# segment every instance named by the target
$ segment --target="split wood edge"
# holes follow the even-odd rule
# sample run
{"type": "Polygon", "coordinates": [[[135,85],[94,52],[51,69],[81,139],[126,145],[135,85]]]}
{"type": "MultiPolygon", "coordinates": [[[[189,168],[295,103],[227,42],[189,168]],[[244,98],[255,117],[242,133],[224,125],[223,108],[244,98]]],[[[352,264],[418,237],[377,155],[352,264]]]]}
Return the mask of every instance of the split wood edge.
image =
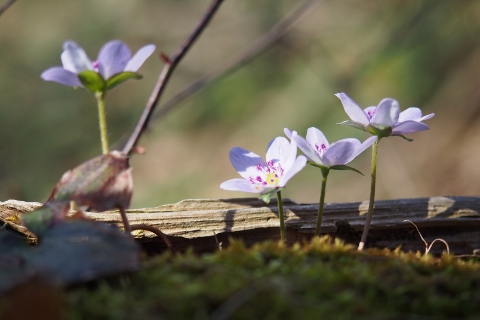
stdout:
{"type": "MultiPolygon", "coordinates": [[[[128,210],[127,214],[131,224],[147,224],[157,228],[170,237],[188,239],[211,238],[221,234],[233,235],[248,231],[272,229],[279,227],[276,201],[272,200],[268,205],[256,198],[234,198],[232,199],[202,199],[184,200],[177,203],[158,206],[158,207],[128,210]]],[[[376,201],[372,224],[372,231],[388,231],[412,229],[412,225],[403,221],[410,220],[421,229],[437,230],[433,236],[443,238],[447,241],[461,242],[468,247],[460,250],[462,254],[480,248],[480,197],[432,197],[424,198],[386,200],[376,201]]],[[[354,232],[361,232],[365,221],[365,216],[368,206],[368,201],[360,202],[326,204],[322,226],[322,234],[336,234],[339,225],[346,225],[354,232]]],[[[284,205],[287,230],[307,235],[314,234],[318,204],[298,204],[286,198],[284,205]]],[[[26,235],[32,236],[21,224],[20,218],[23,213],[32,211],[39,207],[40,203],[11,200],[0,203],[0,222],[26,235]]],[[[110,211],[99,213],[87,213],[88,218],[122,226],[122,222],[118,212],[110,211]]],[[[387,246],[403,245],[401,241],[392,235],[391,242],[387,246]]],[[[133,234],[137,237],[153,238],[153,234],[143,233],[133,234]]]]}

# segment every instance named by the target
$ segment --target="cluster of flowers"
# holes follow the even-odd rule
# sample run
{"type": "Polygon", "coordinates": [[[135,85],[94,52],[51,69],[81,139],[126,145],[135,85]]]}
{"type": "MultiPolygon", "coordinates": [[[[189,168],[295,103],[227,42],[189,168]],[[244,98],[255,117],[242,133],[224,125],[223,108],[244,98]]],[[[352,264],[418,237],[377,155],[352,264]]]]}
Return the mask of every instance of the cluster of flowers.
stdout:
{"type": "Polygon", "coordinates": [[[119,208],[126,232],[131,232],[125,210],[129,207],[132,194],[133,185],[130,167],[128,163],[128,156],[117,151],[109,151],[107,126],[104,101],[104,97],[106,93],[129,79],[141,79],[141,75],[136,72],[156,49],[155,45],[151,44],[142,47],[132,56],[131,50],[123,41],[115,40],[106,43],[101,49],[96,60],[90,60],[83,48],[73,41],[64,41],[61,57],[62,66],[51,67],[41,74],[42,80],[55,82],[67,86],[83,88],[93,93],[97,101],[101,142],[103,155],[92,159],[65,173],[55,187],[50,197],[41,210],[37,211],[37,215],[27,215],[23,222],[31,229],[38,231],[45,227],[45,222],[52,216],[61,220],[66,216],[71,203],[80,206],[86,206],[101,211],[119,208]],[[42,222],[37,226],[38,221],[42,222]]]}
{"type": "Polygon", "coordinates": [[[66,41],[63,46],[64,50],[61,56],[62,66],[52,67],[44,71],[41,75],[42,80],[56,82],[68,86],[84,88],[94,93],[97,102],[99,119],[100,134],[103,154],[107,154],[109,150],[107,125],[105,113],[104,97],[106,93],[129,79],[142,79],[141,75],[136,73],[146,60],[156,49],[155,45],[151,44],[145,46],[139,49],[136,54],[132,56],[130,49],[124,42],[117,40],[113,40],[106,43],[101,49],[95,61],[90,60],[83,48],[73,41],[66,41]]]}
{"type": "MultiPolygon", "coordinates": [[[[244,179],[233,179],[222,183],[220,187],[226,190],[249,192],[258,194],[267,203],[274,194],[278,199],[281,237],[285,242],[285,229],[281,196],[281,191],[292,177],[306,166],[307,162],[321,170],[323,178],[316,229],[316,235],[320,234],[327,178],[330,170],[350,170],[361,173],[347,164],[372,145],[371,187],[369,208],[364,232],[358,249],[363,249],[373,211],[375,190],[377,147],[379,141],[383,138],[391,136],[399,136],[407,140],[412,141],[403,135],[429,129],[422,121],[429,119],[435,114],[423,116],[420,109],[412,107],[400,112],[399,102],[390,98],[383,99],[378,105],[362,109],[344,93],[336,94],[350,119],[341,123],[364,131],[373,135],[362,143],[358,139],[348,138],[330,144],[322,132],[316,128],[309,128],[305,139],[296,132],[283,129],[290,142],[284,137],[278,137],[271,141],[267,149],[266,161],[256,154],[239,147],[233,148],[230,152],[230,162],[244,179]],[[297,147],[305,154],[297,157],[297,147]]],[[[65,41],[64,50],[61,56],[63,67],[53,67],[43,72],[41,76],[44,80],[56,82],[64,85],[85,88],[95,94],[98,103],[102,150],[105,155],[109,153],[104,105],[104,94],[127,80],[141,78],[137,71],[145,61],[156,49],[152,44],[142,47],[133,57],[127,45],[120,41],[114,40],[105,44],[100,51],[97,60],[91,61],[81,47],[72,41],[65,41]]]]}
{"type": "MultiPolygon", "coordinates": [[[[375,187],[376,158],[377,146],[380,139],[390,136],[400,136],[410,141],[404,134],[430,129],[422,121],[432,118],[434,114],[423,116],[419,108],[412,107],[400,112],[399,102],[390,98],[383,99],[376,107],[372,106],[362,110],[357,103],[344,93],[339,93],[335,95],[340,99],[345,111],[350,119],[339,124],[350,126],[369,133],[373,135],[362,143],[358,140],[353,138],[343,139],[330,144],[323,133],[317,128],[309,128],[305,139],[295,131],[284,129],[285,135],[289,138],[290,142],[284,137],[278,137],[271,141],[267,148],[266,161],[256,154],[239,147],[231,149],[229,157],[233,166],[244,179],[233,179],[223,182],[220,186],[223,190],[239,191],[259,194],[264,201],[268,202],[273,195],[278,195],[280,226],[284,226],[280,192],[291,178],[305,167],[307,162],[312,165],[321,169],[323,179],[317,224],[316,235],[320,235],[320,230],[327,177],[330,170],[349,170],[360,172],[346,165],[368,148],[373,145],[372,160],[372,182],[369,211],[364,233],[366,237],[373,210],[375,187]],[[297,157],[297,147],[305,154],[297,157]]],[[[284,241],[284,230],[281,230],[282,237],[284,241]]],[[[364,248],[362,243],[358,249],[364,248]]],[[[362,235],[363,244],[366,241],[362,235]]]]}

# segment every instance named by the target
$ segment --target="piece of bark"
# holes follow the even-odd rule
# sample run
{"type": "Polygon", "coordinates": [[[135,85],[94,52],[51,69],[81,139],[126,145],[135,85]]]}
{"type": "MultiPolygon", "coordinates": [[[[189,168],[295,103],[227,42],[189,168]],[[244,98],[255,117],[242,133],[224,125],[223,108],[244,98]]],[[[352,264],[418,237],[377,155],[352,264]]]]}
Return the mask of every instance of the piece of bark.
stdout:
{"type": "MultiPolygon", "coordinates": [[[[279,225],[276,200],[267,205],[263,201],[253,198],[212,200],[207,199],[191,200],[184,200],[178,203],[143,209],[132,209],[127,211],[131,225],[143,223],[155,226],[167,234],[177,250],[183,250],[191,245],[197,252],[211,251],[228,244],[229,237],[241,238],[248,244],[269,239],[274,240],[279,239],[279,225]]],[[[403,250],[424,251],[425,247],[414,227],[403,221],[408,219],[416,224],[428,243],[439,237],[448,242],[451,252],[457,254],[472,254],[475,249],[480,249],[480,197],[433,197],[429,198],[403,199],[376,201],[367,247],[394,248],[401,246],[403,250]]],[[[353,244],[358,243],[365,221],[365,216],[368,206],[368,201],[349,203],[329,203],[325,207],[321,233],[333,235],[353,244]]],[[[315,228],[318,204],[298,204],[287,199],[284,203],[287,238],[290,243],[311,238],[315,228]]],[[[16,201],[7,201],[0,204],[0,219],[16,230],[25,233],[25,229],[19,223],[21,214],[34,209],[41,204],[16,201]]],[[[164,249],[164,245],[150,233],[136,233],[142,243],[152,251],[164,249]]],[[[87,213],[90,218],[121,226],[121,221],[117,213],[111,212],[87,213]]],[[[431,252],[438,254],[446,249],[440,243],[434,245],[431,252]]]]}

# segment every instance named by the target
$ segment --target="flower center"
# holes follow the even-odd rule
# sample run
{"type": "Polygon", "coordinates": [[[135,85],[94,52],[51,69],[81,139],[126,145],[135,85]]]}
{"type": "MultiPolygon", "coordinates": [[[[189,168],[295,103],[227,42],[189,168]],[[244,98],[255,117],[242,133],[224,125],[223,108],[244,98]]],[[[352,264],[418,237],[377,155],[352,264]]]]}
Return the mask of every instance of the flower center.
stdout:
{"type": "Polygon", "coordinates": [[[280,163],[274,163],[273,161],[269,161],[266,167],[264,167],[260,164],[257,165],[257,171],[260,173],[256,176],[253,176],[249,178],[250,183],[255,184],[259,184],[265,186],[270,185],[276,187],[274,188],[279,188],[278,183],[279,185],[279,178],[283,175],[284,171],[280,163]]]}
{"type": "Polygon", "coordinates": [[[369,121],[372,119],[375,114],[376,110],[376,107],[375,109],[367,111],[366,114],[367,117],[369,121]]]}
{"type": "Polygon", "coordinates": [[[92,61],[92,66],[95,72],[99,72],[99,61],[94,61],[93,63],[92,61]]]}
{"type": "Polygon", "coordinates": [[[315,147],[317,152],[320,156],[324,156],[323,155],[327,148],[325,144],[322,143],[321,145],[315,144],[315,147]]]}

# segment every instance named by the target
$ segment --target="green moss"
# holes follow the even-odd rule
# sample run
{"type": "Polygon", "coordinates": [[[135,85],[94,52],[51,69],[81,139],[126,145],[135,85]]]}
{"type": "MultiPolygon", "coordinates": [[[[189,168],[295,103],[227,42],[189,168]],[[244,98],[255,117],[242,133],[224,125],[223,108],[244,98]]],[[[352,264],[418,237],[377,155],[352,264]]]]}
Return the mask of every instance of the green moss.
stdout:
{"type": "Polygon", "coordinates": [[[331,319],[367,318],[388,318],[394,316],[404,319],[430,317],[437,319],[462,318],[475,318],[480,310],[480,262],[472,260],[466,262],[450,256],[435,257],[403,253],[399,251],[377,250],[358,252],[352,247],[325,238],[289,248],[276,243],[268,242],[248,248],[236,241],[226,250],[200,256],[189,253],[174,256],[166,254],[145,261],[140,272],[109,281],[100,281],[93,287],[77,287],[66,292],[69,319],[299,319],[309,319],[327,317],[331,319]]]}

